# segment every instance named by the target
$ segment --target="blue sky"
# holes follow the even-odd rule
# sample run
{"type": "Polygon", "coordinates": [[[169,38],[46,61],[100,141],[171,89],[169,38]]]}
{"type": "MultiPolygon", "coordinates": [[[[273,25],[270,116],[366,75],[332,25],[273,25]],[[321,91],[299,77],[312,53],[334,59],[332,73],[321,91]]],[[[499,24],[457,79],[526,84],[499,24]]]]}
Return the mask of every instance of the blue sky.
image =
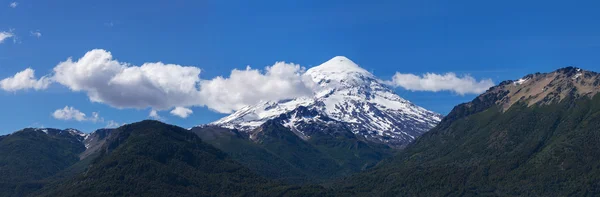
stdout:
{"type": "MultiPolygon", "coordinates": [[[[28,68],[34,69],[36,78],[51,74],[56,66],[70,57],[75,61],[94,49],[103,49],[111,52],[115,60],[138,66],[148,62],[158,62],[201,68],[201,79],[212,79],[217,76],[228,76],[232,69],[244,69],[247,65],[260,69],[280,61],[292,62],[308,68],[319,64],[337,55],[346,56],[383,80],[389,80],[396,72],[416,74],[454,72],[460,76],[468,74],[478,80],[489,79],[496,83],[509,79],[517,79],[532,72],[549,72],[558,68],[572,65],[588,70],[599,71],[600,27],[599,3],[592,1],[565,2],[553,1],[380,1],[376,3],[365,1],[232,1],[89,1],[69,0],[47,1],[17,0],[13,1],[0,1],[0,32],[10,32],[13,36],[0,43],[0,79],[8,78],[28,68]]],[[[110,120],[120,123],[128,123],[148,118],[150,108],[118,108],[102,102],[91,102],[86,92],[71,90],[65,86],[54,83],[41,90],[0,91],[0,135],[28,127],[77,128],[87,132],[106,126],[110,120]],[[53,111],[72,106],[90,117],[93,112],[98,112],[104,121],[57,120],[52,115],[53,111]]],[[[426,91],[408,91],[400,87],[395,89],[399,95],[423,107],[444,114],[448,113],[454,105],[471,100],[476,94],[461,95],[451,91],[432,92],[426,91]]],[[[187,127],[213,121],[226,115],[204,107],[189,107],[194,111],[187,119],[170,115],[168,109],[158,112],[165,122],[187,127]]]]}

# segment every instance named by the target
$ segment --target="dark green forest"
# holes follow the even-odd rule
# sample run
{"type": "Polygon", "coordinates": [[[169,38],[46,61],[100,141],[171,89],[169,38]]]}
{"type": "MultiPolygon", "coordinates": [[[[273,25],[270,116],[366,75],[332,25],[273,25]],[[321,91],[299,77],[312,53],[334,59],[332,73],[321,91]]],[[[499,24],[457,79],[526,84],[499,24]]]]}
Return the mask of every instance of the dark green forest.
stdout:
{"type": "Polygon", "coordinates": [[[259,127],[260,131],[256,142],[250,140],[238,131],[215,127],[195,128],[191,130],[199,135],[202,139],[227,153],[235,160],[247,166],[254,171],[261,175],[271,179],[283,181],[290,184],[320,183],[349,175],[373,167],[380,161],[391,156],[394,150],[385,145],[366,142],[355,138],[350,132],[322,132],[314,135],[308,140],[303,140],[283,125],[270,121],[259,127]],[[334,133],[339,135],[330,135],[334,133]]]}
{"type": "Polygon", "coordinates": [[[523,103],[514,105],[504,113],[496,106],[481,110],[475,110],[480,106],[472,105],[460,105],[453,110],[455,116],[448,117],[437,127],[428,132],[399,154],[373,170],[339,181],[337,191],[344,195],[407,196],[595,196],[600,194],[600,151],[596,148],[600,146],[600,96],[596,95],[591,99],[587,97],[577,98],[567,98],[559,103],[550,105],[536,105],[529,107],[523,103]]]}
{"type": "Polygon", "coordinates": [[[29,128],[9,135],[3,136],[0,140],[0,196],[22,196],[32,190],[39,189],[47,182],[45,179],[49,178],[79,161],[78,154],[84,151],[85,147],[75,137],[59,130],[47,129],[48,134],[29,128]]]}
{"type": "Polygon", "coordinates": [[[246,168],[230,159],[225,153],[205,143],[193,133],[179,127],[169,125],[156,121],[145,121],[120,127],[111,135],[105,148],[85,172],[74,177],[54,182],[34,194],[38,196],[200,196],[275,196],[300,195],[318,195],[322,188],[300,187],[290,187],[264,178],[256,175],[246,168]]]}

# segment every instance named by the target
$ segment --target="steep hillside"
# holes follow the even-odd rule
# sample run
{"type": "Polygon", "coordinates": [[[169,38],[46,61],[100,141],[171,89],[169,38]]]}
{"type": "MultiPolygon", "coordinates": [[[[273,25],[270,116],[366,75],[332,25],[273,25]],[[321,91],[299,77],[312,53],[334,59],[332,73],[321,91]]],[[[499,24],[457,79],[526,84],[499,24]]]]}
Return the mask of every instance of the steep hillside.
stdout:
{"type": "Polygon", "coordinates": [[[236,131],[225,128],[211,126],[209,127],[196,127],[191,130],[200,136],[202,140],[216,147],[231,156],[231,158],[237,161],[257,173],[265,177],[284,181],[290,183],[304,183],[311,180],[312,177],[303,170],[271,151],[249,140],[236,131]]]}
{"type": "Polygon", "coordinates": [[[406,196],[594,196],[600,194],[600,151],[595,148],[600,146],[600,99],[597,73],[574,68],[564,68],[551,73],[529,75],[519,80],[503,82],[470,102],[458,106],[436,127],[417,140],[398,156],[373,170],[347,179],[339,183],[338,191],[345,195],[406,196]]]}

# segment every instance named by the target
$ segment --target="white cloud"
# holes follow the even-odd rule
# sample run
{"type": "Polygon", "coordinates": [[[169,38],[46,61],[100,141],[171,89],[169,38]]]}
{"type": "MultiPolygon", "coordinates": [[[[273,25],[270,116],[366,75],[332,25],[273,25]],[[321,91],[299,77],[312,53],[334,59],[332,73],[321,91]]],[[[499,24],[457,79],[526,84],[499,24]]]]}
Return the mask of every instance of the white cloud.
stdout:
{"type": "Polygon", "coordinates": [[[415,91],[430,91],[434,92],[443,91],[451,91],[461,95],[468,94],[479,94],[484,92],[491,87],[495,85],[491,79],[483,79],[479,81],[468,75],[459,78],[455,73],[448,73],[441,75],[442,74],[429,73],[419,76],[411,74],[396,73],[393,77],[392,81],[387,82],[388,84],[399,87],[402,87],[408,90],[415,91]]]}
{"type": "Polygon", "coordinates": [[[159,120],[163,118],[159,115],[158,114],[157,110],[151,110],[149,114],[149,117],[153,119],[159,120]]]}
{"type": "Polygon", "coordinates": [[[118,123],[112,120],[110,120],[106,123],[108,124],[104,127],[107,128],[116,128],[120,126],[121,124],[118,123]]]}
{"type": "Polygon", "coordinates": [[[0,32],[0,43],[1,43],[5,42],[3,41],[9,38],[13,38],[13,42],[14,40],[16,43],[15,36],[12,32],[12,30],[8,31],[4,31],[0,32]]]}
{"type": "Polygon", "coordinates": [[[264,73],[259,70],[248,67],[244,70],[233,70],[228,78],[218,77],[211,80],[202,80],[200,88],[200,95],[205,100],[205,104],[212,109],[218,112],[225,113],[230,113],[244,106],[254,104],[262,100],[276,100],[294,98],[305,96],[309,96],[313,94],[312,88],[315,84],[312,80],[302,75],[306,70],[298,65],[282,62],[278,62],[272,66],[266,67],[264,73]]]}
{"type": "Polygon", "coordinates": [[[15,91],[19,90],[32,89],[39,90],[47,88],[51,82],[49,78],[45,76],[39,79],[35,79],[35,71],[30,68],[29,68],[17,73],[12,77],[6,78],[0,81],[0,89],[3,89],[5,91],[15,91]]]}
{"type": "Polygon", "coordinates": [[[16,8],[18,5],[18,3],[17,2],[13,2],[8,5],[12,8],[16,8]]]}
{"type": "Polygon", "coordinates": [[[52,115],[55,119],[64,120],[70,120],[83,121],[87,120],[86,114],[74,108],[69,106],[66,106],[62,109],[56,109],[52,115]]]}
{"type": "Polygon", "coordinates": [[[115,60],[110,52],[100,49],[96,49],[86,53],[83,57],[75,61],[71,57],[64,62],[59,63],[54,69],[53,80],[75,91],[86,92],[91,101],[95,102],[104,103],[117,108],[151,108],[157,110],[164,110],[175,107],[206,106],[218,112],[229,113],[246,105],[254,104],[262,100],[275,100],[293,98],[312,94],[311,88],[312,80],[303,77],[304,68],[298,65],[279,62],[272,66],[266,67],[264,72],[249,67],[245,70],[233,70],[228,78],[219,77],[209,80],[200,80],[201,68],[171,64],[165,64],[161,62],[147,63],[137,66],[115,60]]]}
{"type": "Polygon", "coordinates": [[[171,111],[169,112],[173,115],[178,116],[182,118],[186,118],[194,112],[191,109],[182,107],[176,107],[171,111]]]}
{"type": "Polygon", "coordinates": [[[35,37],[40,38],[42,35],[40,31],[38,30],[34,31],[30,31],[30,35],[35,37]]]}
{"type": "Polygon", "coordinates": [[[85,121],[94,122],[92,123],[100,122],[104,122],[104,119],[100,116],[98,112],[92,112],[92,115],[88,117],[86,114],[75,108],[71,106],[65,106],[64,108],[55,110],[52,114],[52,117],[59,120],[75,120],[80,122],[85,121]]]}
{"type": "Polygon", "coordinates": [[[200,80],[199,75],[201,71],[198,67],[174,65],[176,64],[165,64],[160,62],[152,63],[146,63],[140,66],[134,66],[127,63],[123,63],[113,59],[111,53],[101,49],[98,49],[87,52],[84,56],[75,62],[70,57],[67,61],[59,63],[54,69],[54,80],[74,91],[79,91],[86,92],[91,101],[95,102],[104,103],[117,108],[138,108],[138,109],[150,107],[159,110],[163,110],[177,106],[187,106],[198,105],[200,98],[198,92],[197,85],[200,80]]]}

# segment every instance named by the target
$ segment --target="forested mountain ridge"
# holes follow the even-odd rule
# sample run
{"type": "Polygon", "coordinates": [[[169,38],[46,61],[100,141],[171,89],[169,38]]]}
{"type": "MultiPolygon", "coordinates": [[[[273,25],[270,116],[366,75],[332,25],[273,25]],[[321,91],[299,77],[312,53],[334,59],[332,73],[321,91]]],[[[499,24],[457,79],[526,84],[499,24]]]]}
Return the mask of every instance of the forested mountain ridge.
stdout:
{"type": "Polygon", "coordinates": [[[39,188],[45,183],[44,179],[48,178],[69,167],[79,161],[78,155],[86,149],[81,141],[83,140],[82,132],[72,129],[65,129],[65,130],[46,128],[27,128],[7,135],[0,137],[0,196],[21,196],[30,190],[39,188]]]}
{"type": "Polygon", "coordinates": [[[291,187],[260,177],[238,163],[233,161],[223,152],[205,143],[193,133],[185,129],[155,121],[148,120],[123,126],[111,132],[99,155],[92,163],[86,172],[48,185],[40,191],[33,194],[37,196],[239,196],[283,196],[299,194],[314,194],[311,192],[322,192],[322,188],[298,187],[291,187]]]}
{"type": "Polygon", "coordinates": [[[536,73],[514,81],[506,81],[492,88],[469,103],[459,105],[436,127],[422,136],[398,155],[372,170],[341,181],[337,190],[343,195],[410,196],[564,196],[570,195],[589,196],[600,194],[600,151],[594,147],[600,147],[600,99],[597,73],[570,67],[550,73],[536,73]]]}
{"type": "Polygon", "coordinates": [[[265,123],[250,133],[242,132],[216,126],[196,127],[191,130],[200,136],[205,141],[230,155],[233,159],[243,164],[259,174],[269,178],[293,184],[318,183],[346,176],[372,167],[385,158],[391,157],[395,150],[387,146],[358,139],[349,131],[334,127],[320,127],[328,131],[315,134],[311,139],[305,140],[300,138],[288,128],[273,120],[265,123]]]}

